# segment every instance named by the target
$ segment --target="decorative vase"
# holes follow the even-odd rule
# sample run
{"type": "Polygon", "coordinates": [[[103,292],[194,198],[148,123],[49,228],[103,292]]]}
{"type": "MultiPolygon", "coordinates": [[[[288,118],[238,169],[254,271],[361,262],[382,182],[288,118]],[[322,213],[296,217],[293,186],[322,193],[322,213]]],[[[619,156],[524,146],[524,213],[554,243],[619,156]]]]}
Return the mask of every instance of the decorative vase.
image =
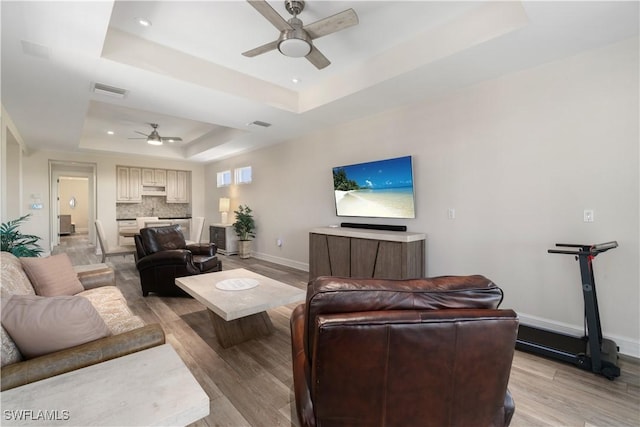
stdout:
{"type": "Polygon", "coordinates": [[[251,241],[249,240],[241,240],[239,241],[238,242],[238,254],[239,258],[244,259],[246,259],[251,257],[251,241]]]}

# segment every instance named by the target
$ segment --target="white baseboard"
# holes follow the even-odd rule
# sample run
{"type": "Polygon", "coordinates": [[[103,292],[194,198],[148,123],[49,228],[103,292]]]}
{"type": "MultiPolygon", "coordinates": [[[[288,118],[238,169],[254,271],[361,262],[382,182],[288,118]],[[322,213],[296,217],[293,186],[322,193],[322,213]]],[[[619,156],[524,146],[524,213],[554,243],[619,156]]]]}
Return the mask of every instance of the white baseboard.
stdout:
{"type": "MultiPolygon", "coordinates": [[[[517,313],[521,324],[540,328],[552,331],[580,337],[584,335],[584,328],[581,326],[572,325],[560,322],[552,321],[534,316],[521,313],[517,313]]],[[[619,348],[619,353],[636,358],[640,358],[640,342],[629,338],[617,335],[613,335],[603,332],[603,335],[617,344],[619,348]]]]}
{"type": "MultiPolygon", "coordinates": [[[[536,327],[579,337],[584,336],[584,330],[582,326],[572,325],[560,322],[552,321],[535,316],[522,313],[518,313],[521,324],[536,327]]],[[[614,341],[619,346],[619,353],[636,358],[640,358],[640,341],[634,340],[630,338],[604,333],[605,337],[614,341]]],[[[309,271],[309,264],[267,254],[254,252],[252,254],[255,258],[304,271],[309,271]]]]}
{"type": "Polygon", "coordinates": [[[296,261],[289,259],[266,254],[264,253],[252,252],[252,256],[258,259],[289,267],[300,270],[309,272],[309,264],[296,261]]]}

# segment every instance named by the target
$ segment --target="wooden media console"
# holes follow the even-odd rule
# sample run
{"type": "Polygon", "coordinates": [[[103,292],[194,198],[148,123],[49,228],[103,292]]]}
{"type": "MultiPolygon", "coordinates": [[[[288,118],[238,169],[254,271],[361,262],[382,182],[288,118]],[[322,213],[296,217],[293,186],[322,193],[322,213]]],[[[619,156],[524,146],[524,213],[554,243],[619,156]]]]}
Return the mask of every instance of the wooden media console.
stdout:
{"type": "Polygon", "coordinates": [[[426,235],[422,233],[385,231],[377,230],[330,227],[322,227],[310,230],[309,241],[309,274],[310,280],[322,275],[331,276],[368,278],[401,279],[425,277],[426,273],[426,235]]]}

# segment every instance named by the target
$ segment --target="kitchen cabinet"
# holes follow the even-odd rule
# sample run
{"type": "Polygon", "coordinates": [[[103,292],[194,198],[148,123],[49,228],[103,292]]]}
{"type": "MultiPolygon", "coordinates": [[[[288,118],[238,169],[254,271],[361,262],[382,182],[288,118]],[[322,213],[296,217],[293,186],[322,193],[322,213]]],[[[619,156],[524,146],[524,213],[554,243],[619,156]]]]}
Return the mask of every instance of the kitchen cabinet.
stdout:
{"type": "Polygon", "coordinates": [[[117,189],[116,202],[121,203],[142,203],[142,196],[166,196],[166,203],[189,203],[190,199],[190,172],[186,171],[169,170],[137,167],[121,166],[116,166],[116,182],[117,189]]]}
{"type": "Polygon", "coordinates": [[[141,168],[134,167],[116,166],[116,187],[117,189],[116,202],[121,203],[140,203],[142,200],[142,179],[141,168]]]}
{"type": "Polygon", "coordinates": [[[182,171],[168,170],[166,176],[166,193],[167,191],[166,200],[167,203],[188,203],[190,198],[189,195],[189,177],[188,172],[182,171]]]}
{"type": "Polygon", "coordinates": [[[163,169],[156,169],[142,168],[142,196],[166,196],[166,179],[167,171],[163,169]]]}
{"type": "Polygon", "coordinates": [[[142,169],[142,185],[145,186],[162,187],[166,186],[167,171],[163,169],[146,169],[142,169]]]}

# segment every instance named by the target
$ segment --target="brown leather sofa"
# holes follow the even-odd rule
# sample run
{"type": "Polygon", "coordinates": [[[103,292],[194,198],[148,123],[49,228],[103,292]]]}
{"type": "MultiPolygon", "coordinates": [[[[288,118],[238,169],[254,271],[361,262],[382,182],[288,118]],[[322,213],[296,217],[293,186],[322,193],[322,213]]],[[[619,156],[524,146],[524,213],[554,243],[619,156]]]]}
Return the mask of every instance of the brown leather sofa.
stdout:
{"type": "Polygon", "coordinates": [[[136,266],[140,275],[143,296],[147,296],[151,292],[165,295],[186,296],[187,294],[175,285],[175,278],[218,271],[222,269],[221,261],[216,257],[217,248],[215,244],[200,243],[187,245],[179,225],[170,225],[170,226],[142,228],[139,235],[134,236],[137,254],[137,261],[136,266]]]}
{"type": "Polygon", "coordinates": [[[294,387],[297,413],[301,426],[357,425],[362,426],[508,426],[516,407],[507,388],[519,321],[513,310],[497,310],[503,296],[502,290],[483,276],[447,276],[427,279],[392,280],[319,277],[308,284],[306,303],[297,307],[292,313],[291,326],[294,387]]]}

